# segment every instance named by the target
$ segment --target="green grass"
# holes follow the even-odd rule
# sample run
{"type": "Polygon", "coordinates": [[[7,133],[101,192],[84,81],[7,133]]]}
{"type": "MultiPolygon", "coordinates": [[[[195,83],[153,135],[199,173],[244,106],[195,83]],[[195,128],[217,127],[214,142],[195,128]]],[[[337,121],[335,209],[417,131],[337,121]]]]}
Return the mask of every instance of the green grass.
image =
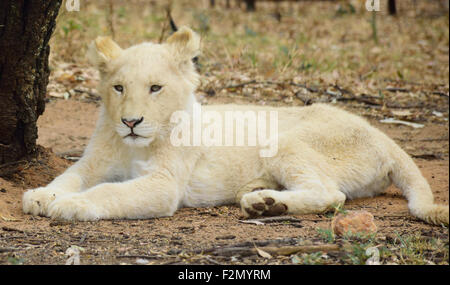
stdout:
{"type": "Polygon", "coordinates": [[[318,232],[318,233],[321,239],[328,243],[334,243],[335,239],[335,236],[332,230],[333,229],[327,229],[319,228],[315,230],[318,232]]]}
{"type": "Polygon", "coordinates": [[[319,265],[324,264],[326,260],[324,260],[324,254],[321,252],[317,252],[313,253],[296,255],[291,256],[291,260],[293,264],[312,265],[319,265]]]}

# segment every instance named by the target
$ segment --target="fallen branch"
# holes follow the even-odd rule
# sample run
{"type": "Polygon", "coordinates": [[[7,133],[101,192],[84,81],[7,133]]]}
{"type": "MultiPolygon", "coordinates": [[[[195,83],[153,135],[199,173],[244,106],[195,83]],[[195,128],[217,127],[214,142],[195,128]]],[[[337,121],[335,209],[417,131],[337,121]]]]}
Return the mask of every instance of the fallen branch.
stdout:
{"type": "Polygon", "coordinates": [[[422,128],[425,126],[422,124],[414,123],[406,121],[401,120],[397,120],[393,118],[388,118],[378,121],[382,123],[393,124],[400,124],[412,127],[417,129],[418,128],[422,128]]]}
{"type": "Polygon", "coordinates": [[[84,152],[83,150],[71,150],[69,151],[56,153],[56,155],[60,157],[68,160],[75,161],[79,160],[82,156],[84,152]]]}
{"type": "Polygon", "coordinates": [[[388,87],[384,90],[391,92],[400,92],[405,93],[410,92],[410,90],[405,88],[389,87],[388,87]]]}
{"type": "Polygon", "coordinates": [[[438,95],[444,97],[446,97],[448,100],[449,96],[449,93],[446,93],[438,91],[435,91],[431,93],[434,95],[438,95]]]}
{"type": "Polygon", "coordinates": [[[280,255],[288,255],[300,253],[326,252],[332,251],[336,251],[340,250],[340,246],[336,244],[325,244],[321,245],[313,245],[295,246],[273,247],[269,247],[259,248],[271,254],[280,255]]]}
{"type": "Polygon", "coordinates": [[[375,106],[381,106],[384,104],[374,101],[375,100],[381,99],[381,98],[370,96],[361,96],[359,97],[353,96],[349,97],[336,97],[336,101],[355,101],[366,104],[366,105],[375,106]]]}
{"type": "Polygon", "coordinates": [[[266,81],[263,81],[249,80],[251,81],[243,82],[238,84],[226,86],[221,88],[219,88],[219,90],[224,89],[233,89],[243,87],[247,85],[256,84],[275,85],[283,86],[286,85],[290,85],[304,88],[313,93],[319,92],[318,88],[310,87],[304,84],[300,84],[292,82],[288,82],[284,83],[285,82],[266,81]]]}
{"type": "Polygon", "coordinates": [[[149,255],[116,255],[116,258],[134,258],[151,259],[157,259],[170,258],[174,256],[167,256],[149,255]]]}
{"type": "Polygon", "coordinates": [[[411,154],[411,157],[416,158],[418,158],[428,160],[440,160],[442,159],[442,155],[441,154],[429,153],[424,153],[422,154],[411,154]]]}
{"type": "Polygon", "coordinates": [[[3,231],[14,232],[25,233],[25,231],[18,229],[10,227],[4,226],[2,228],[3,231]]]}
{"type": "Polygon", "coordinates": [[[256,248],[255,246],[251,247],[233,247],[217,248],[212,251],[202,253],[207,254],[218,256],[231,256],[236,255],[245,256],[258,255],[258,249],[268,253],[272,255],[281,255],[286,256],[299,253],[327,252],[332,251],[336,251],[340,250],[340,246],[336,244],[324,244],[320,245],[314,245],[292,246],[283,246],[279,247],[269,246],[256,248]]]}
{"type": "MultiPolygon", "coordinates": [[[[445,136],[446,137],[434,138],[416,139],[414,139],[414,141],[426,142],[443,141],[448,141],[449,139],[449,137],[445,136]]],[[[402,142],[408,142],[413,141],[413,139],[409,138],[396,138],[395,140],[402,142]]]]}
{"type": "Polygon", "coordinates": [[[244,223],[251,224],[255,224],[259,225],[269,223],[289,222],[294,223],[301,223],[301,220],[290,216],[274,216],[276,217],[271,217],[255,219],[243,220],[239,220],[239,222],[244,223]]]}
{"type": "Polygon", "coordinates": [[[308,86],[304,84],[300,84],[292,82],[290,83],[289,84],[293,86],[305,88],[307,90],[312,93],[316,93],[320,90],[314,87],[308,86]]]}
{"type": "Polygon", "coordinates": [[[281,238],[283,239],[268,240],[250,241],[238,243],[235,244],[222,247],[213,247],[211,248],[194,250],[193,252],[194,254],[209,253],[213,252],[219,248],[251,248],[255,246],[262,247],[271,245],[272,246],[277,244],[288,245],[293,245],[297,243],[299,241],[295,238],[281,238]]]}
{"type": "Polygon", "coordinates": [[[9,247],[7,248],[0,248],[0,253],[11,252],[19,250],[18,248],[13,248],[9,247]]]}

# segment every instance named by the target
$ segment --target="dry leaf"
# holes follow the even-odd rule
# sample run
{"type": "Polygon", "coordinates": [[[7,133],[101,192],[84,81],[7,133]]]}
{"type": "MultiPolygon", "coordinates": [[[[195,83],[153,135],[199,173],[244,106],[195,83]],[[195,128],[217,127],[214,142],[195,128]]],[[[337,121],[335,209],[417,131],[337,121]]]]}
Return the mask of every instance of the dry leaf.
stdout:
{"type": "Polygon", "coordinates": [[[258,254],[259,255],[264,258],[269,259],[273,257],[269,254],[269,253],[262,250],[256,247],[255,248],[258,254]]]}

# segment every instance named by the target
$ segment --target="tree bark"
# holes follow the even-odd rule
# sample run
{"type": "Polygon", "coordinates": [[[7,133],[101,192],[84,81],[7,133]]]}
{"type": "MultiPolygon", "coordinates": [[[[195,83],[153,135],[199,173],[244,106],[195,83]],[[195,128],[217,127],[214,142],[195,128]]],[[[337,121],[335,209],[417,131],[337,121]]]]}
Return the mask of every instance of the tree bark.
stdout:
{"type": "Polygon", "coordinates": [[[388,10],[390,15],[395,15],[397,14],[396,1],[394,0],[389,0],[388,3],[388,10]]]}
{"type": "Polygon", "coordinates": [[[246,11],[248,12],[252,12],[256,10],[255,1],[256,0],[244,0],[246,4],[246,11]]]}
{"type": "Polygon", "coordinates": [[[36,123],[39,116],[43,113],[45,106],[45,97],[49,74],[48,59],[50,48],[48,44],[56,23],[56,19],[62,0],[0,0],[0,164],[17,161],[26,156],[32,154],[36,151],[37,128],[36,123]]]}

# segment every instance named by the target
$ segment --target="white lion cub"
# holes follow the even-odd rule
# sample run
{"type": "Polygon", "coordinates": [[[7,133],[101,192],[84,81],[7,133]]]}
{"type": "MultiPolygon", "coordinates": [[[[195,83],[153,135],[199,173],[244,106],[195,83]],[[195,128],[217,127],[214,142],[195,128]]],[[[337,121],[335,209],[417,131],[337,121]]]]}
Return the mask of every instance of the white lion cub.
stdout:
{"type": "Polygon", "coordinates": [[[173,113],[181,110],[191,115],[196,102],[194,92],[198,84],[198,75],[191,60],[199,53],[200,39],[191,29],[183,27],[162,44],[143,43],[124,50],[109,38],[98,37],[91,47],[90,57],[100,71],[101,79],[98,89],[102,97],[101,113],[95,131],[82,158],[47,186],[27,191],[23,197],[23,212],[61,219],[86,221],[102,219],[138,219],[173,215],[178,208],[218,205],[239,202],[245,216],[318,213],[343,203],[347,199],[372,196],[383,192],[392,182],[404,192],[411,214],[432,224],[449,224],[449,207],[435,204],[430,187],[410,157],[388,137],[362,119],[337,108],[321,104],[305,107],[288,107],[280,108],[256,106],[222,105],[203,106],[202,108],[223,115],[228,111],[256,112],[273,111],[278,114],[277,153],[269,158],[260,156],[260,146],[174,146],[170,138],[175,125],[171,119],[173,113]]]}

